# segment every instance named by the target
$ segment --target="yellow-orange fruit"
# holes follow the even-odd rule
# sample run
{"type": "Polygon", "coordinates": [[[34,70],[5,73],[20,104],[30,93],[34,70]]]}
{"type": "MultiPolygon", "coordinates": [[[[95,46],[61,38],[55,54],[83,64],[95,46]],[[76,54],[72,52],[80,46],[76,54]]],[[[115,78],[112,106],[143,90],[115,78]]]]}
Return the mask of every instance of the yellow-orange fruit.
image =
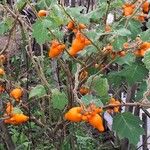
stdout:
{"type": "Polygon", "coordinates": [[[144,57],[144,56],[146,52],[145,50],[141,49],[137,50],[133,53],[138,57],[144,57]]]}
{"type": "Polygon", "coordinates": [[[9,101],[6,106],[6,111],[7,115],[13,114],[12,113],[14,109],[13,106],[9,101]]]}
{"type": "Polygon", "coordinates": [[[137,15],[137,18],[140,22],[144,22],[145,21],[145,17],[143,15],[139,15],[138,17],[137,15]]]}
{"type": "Polygon", "coordinates": [[[18,125],[24,123],[29,120],[29,117],[23,114],[14,114],[9,118],[4,120],[5,123],[9,124],[18,125]]]}
{"type": "Polygon", "coordinates": [[[125,42],[123,45],[124,50],[125,49],[129,48],[129,43],[125,42]]]}
{"type": "Polygon", "coordinates": [[[125,51],[121,51],[117,53],[120,57],[124,57],[126,54],[126,52],[125,51]]]}
{"type": "Polygon", "coordinates": [[[101,132],[103,132],[104,131],[103,120],[101,116],[97,114],[95,114],[95,115],[89,118],[88,120],[89,124],[93,126],[93,127],[97,129],[101,132]]]}
{"type": "Polygon", "coordinates": [[[81,112],[82,108],[80,107],[75,107],[71,108],[65,115],[64,118],[67,120],[74,122],[78,122],[82,121],[82,117],[81,112]]]}
{"type": "Polygon", "coordinates": [[[37,17],[43,17],[47,15],[47,11],[45,10],[40,10],[37,15],[39,16],[37,17]]]}
{"type": "Polygon", "coordinates": [[[144,13],[148,13],[149,11],[149,2],[148,1],[144,2],[144,4],[142,6],[143,11],[144,13]]]}
{"type": "Polygon", "coordinates": [[[78,52],[82,50],[87,46],[91,44],[91,43],[82,33],[78,32],[77,33],[75,39],[73,41],[70,49],[69,52],[70,55],[75,56],[78,52]]]}
{"type": "Polygon", "coordinates": [[[10,96],[16,100],[16,101],[20,101],[21,98],[23,94],[23,90],[20,88],[16,88],[14,89],[10,92],[10,96]]]}
{"type": "Polygon", "coordinates": [[[124,16],[128,16],[132,15],[134,11],[135,5],[127,3],[123,5],[123,8],[124,16]]]}
{"type": "Polygon", "coordinates": [[[5,74],[5,70],[4,72],[3,68],[0,68],[0,74],[1,76],[5,74]]]}
{"type": "Polygon", "coordinates": [[[0,55],[0,63],[3,63],[1,64],[5,63],[6,59],[5,55],[0,55]]]}
{"type": "Polygon", "coordinates": [[[84,29],[87,27],[82,23],[79,23],[79,30],[84,29]]]}
{"type": "Polygon", "coordinates": [[[135,50],[134,54],[138,57],[143,57],[148,49],[150,49],[150,43],[148,42],[143,42],[145,43],[141,44],[138,50],[135,50]]]}
{"type": "Polygon", "coordinates": [[[116,58],[117,54],[116,52],[111,52],[110,55],[111,58],[114,59],[116,58]]]}
{"type": "MultiPolygon", "coordinates": [[[[115,113],[119,112],[120,108],[120,106],[116,106],[116,107],[111,108],[107,110],[108,113],[112,113],[115,112],[115,113]]],[[[114,105],[120,105],[120,102],[119,101],[114,99],[115,98],[111,98],[109,101],[110,106],[111,104],[114,105]]]]}
{"type": "Polygon", "coordinates": [[[79,91],[81,95],[85,95],[89,93],[89,88],[87,87],[83,87],[85,86],[81,87],[79,91]]]}
{"type": "Polygon", "coordinates": [[[75,27],[74,22],[72,21],[70,21],[67,26],[67,27],[69,30],[73,30],[75,27]]]}
{"type": "Polygon", "coordinates": [[[62,44],[57,41],[57,40],[53,40],[55,41],[52,41],[52,44],[49,50],[49,54],[48,54],[50,58],[54,58],[60,55],[65,48],[65,44],[62,44]]]}

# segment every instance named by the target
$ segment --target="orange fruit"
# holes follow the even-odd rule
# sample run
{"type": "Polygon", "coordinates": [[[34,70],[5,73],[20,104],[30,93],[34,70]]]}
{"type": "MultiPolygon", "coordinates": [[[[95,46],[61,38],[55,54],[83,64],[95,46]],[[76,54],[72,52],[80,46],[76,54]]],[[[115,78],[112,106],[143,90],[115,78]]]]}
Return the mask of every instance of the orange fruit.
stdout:
{"type": "Polygon", "coordinates": [[[78,32],[77,31],[76,36],[72,43],[71,47],[69,51],[69,53],[71,56],[75,56],[78,52],[82,50],[87,46],[91,44],[91,41],[86,38],[82,33],[78,32]]]}
{"type": "MultiPolygon", "coordinates": [[[[121,107],[118,106],[114,107],[114,109],[113,109],[115,113],[118,113],[120,108],[121,107]]],[[[115,102],[116,105],[118,104],[119,105],[120,103],[117,99],[115,102]]]]}
{"type": "Polygon", "coordinates": [[[138,57],[143,57],[145,55],[146,51],[142,49],[138,49],[140,50],[137,50],[133,53],[138,57]]]}
{"type": "Polygon", "coordinates": [[[82,23],[79,23],[79,30],[84,29],[87,27],[82,23]]]}
{"type": "Polygon", "coordinates": [[[74,22],[72,21],[70,21],[67,26],[67,27],[69,30],[73,30],[75,27],[74,22]]]}
{"type": "Polygon", "coordinates": [[[5,73],[6,72],[2,69],[4,68],[0,68],[0,74],[2,77],[5,73]]]}
{"type": "Polygon", "coordinates": [[[82,115],[82,121],[87,121],[88,119],[88,118],[86,115],[82,115]]]}
{"type": "MultiPolygon", "coordinates": [[[[116,106],[117,107],[110,108],[106,111],[109,113],[111,113],[115,112],[115,113],[119,112],[120,108],[120,106],[116,106]]],[[[121,103],[119,101],[114,99],[115,98],[111,98],[109,101],[110,106],[111,104],[114,105],[112,104],[117,105],[118,104],[119,105],[121,103]]]]}
{"type": "Polygon", "coordinates": [[[49,54],[48,54],[50,58],[54,58],[60,55],[65,48],[66,47],[65,44],[62,44],[57,41],[58,40],[53,40],[49,50],[49,54]]]}
{"type": "Polygon", "coordinates": [[[29,120],[29,117],[23,114],[13,114],[12,117],[8,118],[10,119],[5,119],[4,122],[9,124],[18,125],[24,123],[29,120]]]}
{"type": "Polygon", "coordinates": [[[110,55],[111,59],[115,59],[117,55],[117,53],[115,52],[111,52],[110,55]]]}
{"type": "Polygon", "coordinates": [[[46,16],[48,12],[45,10],[40,10],[37,15],[39,16],[37,17],[42,17],[46,16]]]}
{"type": "Polygon", "coordinates": [[[137,15],[137,18],[140,22],[144,22],[145,21],[145,17],[143,15],[139,15],[138,17],[137,15]]]}
{"type": "Polygon", "coordinates": [[[97,129],[101,132],[103,132],[104,131],[103,120],[101,116],[97,114],[95,114],[95,115],[89,118],[88,120],[89,124],[93,126],[93,127],[97,129]]]}
{"type": "Polygon", "coordinates": [[[123,45],[124,50],[125,49],[129,48],[129,43],[125,42],[123,45]]]}
{"type": "Polygon", "coordinates": [[[144,2],[144,4],[142,6],[143,11],[144,13],[148,13],[149,11],[149,2],[148,1],[144,2]]]}
{"type": "Polygon", "coordinates": [[[121,51],[117,53],[120,57],[124,57],[126,54],[126,52],[125,51],[121,51]]]}
{"type": "Polygon", "coordinates": [[[89,88],[82,86],[79,91],[81,95],[87,95],[85,94],[89,93],[89,88]]]}
{"type": "Polygon", "coordinates": [[[12,104],[9,102],[8,102],[6,106],[6,112],[9,116],[13,111],[13,109],[14,109],[12,104]]]}
{"type": "Polygon", "coordinates": [[[150,43],[148,42],[143,42],[145,43],[141,44],[139,49],[135,51],[134,50],[134,54],[138,57],[143,57],[148,49],[150,49],[150,43]]]}
{"type": "Polygon", "coordinates": [[[10,96],[16,100],[16,101],[20,101],[21,98],[23,94],[23,90],[20,88],[16,88],[14,89],[10,92],[10,96]]]}
{"type": "Polygon", "coordinates": [[[81,112],[82,108],[80,107],[75,107],[71,108],[65,115],[64,118],[67,120],[74,122],[78,122],[82,121],[82,117],[81,112]]]}
{"type": "Polygon", "coordinates": [[[1,64],[5,63],[6,59],[7,58],[3,55],[0,55],[0,63],[3,63],[1,64]]]}
{"type": "Polygon", "coordinates": [[[132,15],[132,14],[134,11],[135,5],[127,3],[123,5],[123,10],[124,16],[128,16],[132,15]]]}

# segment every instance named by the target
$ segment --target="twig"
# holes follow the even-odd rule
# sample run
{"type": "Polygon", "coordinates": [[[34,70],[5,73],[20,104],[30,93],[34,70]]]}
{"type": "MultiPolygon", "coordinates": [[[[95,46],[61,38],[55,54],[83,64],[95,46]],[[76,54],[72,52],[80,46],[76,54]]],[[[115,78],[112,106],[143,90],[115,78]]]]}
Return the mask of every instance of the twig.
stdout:
{"type": "Polygon", "coordinates": [[[140,107],[141,108],[142,107],[146,107],[150,108],[150,104],[144,104],[139,102],[136,102],[132,103],[127,103],[115,104],[111,104],[103,106],[102,108],[105,109],[113,107],[121,106],[119,107],[127,106],[140,107]]]}

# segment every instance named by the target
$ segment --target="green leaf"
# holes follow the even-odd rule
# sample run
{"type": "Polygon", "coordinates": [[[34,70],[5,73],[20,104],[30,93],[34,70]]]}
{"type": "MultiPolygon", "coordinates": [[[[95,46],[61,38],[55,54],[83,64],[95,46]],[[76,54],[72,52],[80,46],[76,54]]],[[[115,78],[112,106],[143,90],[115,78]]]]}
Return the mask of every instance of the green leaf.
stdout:
{"type": "Polygon", "coordinates": [[[146,81],[143,81],[138,88],[137,92],[135,96],[135,101],[140,101],[143,97],[144,92],[147,90],[147,85],[146,81]]]}
{"type": "Polygon", "coordinates": [[[94,76],[90,76],[87,81],[87,85],[90,87],[92,87],[92,89],[96,91],[97,95],[101,97],[99,98],[101,98],[103,103],[105,103],[105,102],[108,98],[108,94],[109,86],[106,78],[102,78],[101,75],[97,76],[93,75],[94,76]]]}
{"type": "Polygon", "coordinates": [[[22,110],[18,107],[14,107],[13,112],[15,114],[23,114],[22,110]]]}
{"type": "Polygon", "coordinates": [[[130,65],[125,66],[125,67],[120,73],[121,76],[125,77],[127,82],[131,85],[135,83],[136,82],[144,81],[142,80],[145,79],[148,74],[148,71],[145,67],[143,63],[137,62],[129,66],[130,65]]]}
{"type": "Polygon", "coordinates": [[[85,95],[84,97],[83,95],[81,99],[82,101],[86,106],[90,104],[92,102],[93,102],[97,105],[95,106],[103,106],[103,104],[101,100],[91,95],[85,95]]]}
{"type": "Polygon", "coordinates": [[[68,101],[67,97],[66,97],[65,93],[61,92],[57,89],[53,89],[52,92],[52,104],[54,109],[56,109],[63,110],[66,105],[67,105],[68,101]]]}
{"type": "Polygon", "coordinates": [[[84,9],[85,9],[85,7],[79,6],[80,7],[76,7],[72,8],[74,7],[66,8],[66,10],[68,13],[70,15],[79,23],[89,24],[89,19],[90,19],[88,14],[84,15],[86,14],[79,13],[84,9]]]}
{"type": "Polygon", "coordinates": [[[60,27],[59,26],[64,24],[65,25],[67,23],[68,19],[62,10],[58,5],[53,5],[52,9],[51,7],[50,16],[49,14],[48,18],[51,22],[51,27],[50,25],[51,29],[55,29],[56,27],[60,27]]]}
{"type": "Polygon", "coordinates": [[[129,29],[131,33],[130,37],[133,39],[135,39],[139,33],[140,34],[142,32],[141,28],[142,24],[138,21],[134,19],[131,19],[128,24],[128,31],[129,29]]]}
{"type": "Polygon", "coordinates": [[[53,5],[57,3],[57,1],[55,0],[39,0],[41,1],[37,1],[36,5],[35,5],[38,10],[45,9],[48,7],[52,7],[53,5]]]}
{"type": "Polygon", "coordinates": [[[147,51],[144,56],[143,60],[142,60],[148,70],[150,70],[150,51],[147,51]]]}
{"type": "Polygon", "coordinates": [[[9,27],[3,22],[1,22],[0,25],[0,35],[2,35],[6,32],[8,31],[9,27]]]}
{"type": "Polygon", "coordinates": [[[32,89],[29,94],[29,99],[34,98],[32,97],[36,97],[39,98],[45,95],[46,95],[46,91],[44,86],[42,85],[38,85],[32,89]]]}
{"type": "Polygon", "coordinates": [[[144,41],[150,41],[150,35],[149,37],[150,33],[150,29],[149,29],[145,31],[140,34],[140,36],[143,42],[144,41]]]}
{"type": "Polygon", "coordinates": [[[125,81],[125,78],[119,73],[121,72],[112,72],[108,74],[107,77],[109,84],[111,84],[111,86],[118,87],[122,84],[123,81],[125,81]]]}
{"type": "Polygon", "coordinates": [[[115,61],[117,64],[121,65],[125,64],[130,65],[135,61],[135,55],[134,55],[130,53],[127,54],[123,57],[117,57],[115,61]]]}
{"type": "Polygon", "coordinates": [[[100,19],[103,18],[103,17],[106,13],[106,1],[102,2],[102,0],[100,2],[100,7],[97,7],[97,9],[93,9],[95,10],[89,12],[87,15],[89,16],[90,20],[98,23],[102,20],[100,19]]]}
{"type": "Polygon", "coordinates": [[[44,44],[45,42],[50,40],[50,35],[49,34],[48,27],[50,26],[51,22],[48,20],[46,19],[42,20],[40,19],[36,21],[33,25],[33,31],[32,35],[36,40],[39,44],[44,44]]]}
{"type": "Polygon", "coordinates": [[[139,117],[133,115],[132,113],[128,112],[123,112],[125,113],[120,113],[115,116],[113,120],[113,130],[116,132],[120,139],[126,138],[130,141],[129,142],[135,145],[137,144],[140,139],[140,135],[143,135],[144,133],[144,129],[140,126],[142,123],[142,122],[139,118],[139,117]]]}
{"type": "Polygon", "coordinates": [[[6,33],[12,26],[13,25],[13,21],[12,18],[3,18],[5,19],[1,22],[0,23],[0,35],[2,35],[6,33]]]}
{"type": "Polygon", "coordinates": [[[112,44],[114,49],[114,51],[118,51],[122,50],[123,46],[123,45],[127,40],[127,38],[122,36],[117,36],[112,44]]]}
{"type": "Polygon", "coordinates": [[[131,33],[128,29],[124,28],[122,28],[118,30],[113,33],[119,36],[126,36],[131,35],[131,33]]]}
{"type": "Polygon", "coordinates": [[[27,2],[26,0],[17,0],[16,4],[15,2],[15,7],[20,11],[24,8],[27,2]]]}

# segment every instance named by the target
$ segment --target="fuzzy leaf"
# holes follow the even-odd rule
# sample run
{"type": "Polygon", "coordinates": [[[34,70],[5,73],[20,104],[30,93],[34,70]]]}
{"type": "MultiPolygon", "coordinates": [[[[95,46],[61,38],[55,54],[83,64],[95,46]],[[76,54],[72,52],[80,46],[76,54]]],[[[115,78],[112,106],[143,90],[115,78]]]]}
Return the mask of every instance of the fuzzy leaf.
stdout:
{"type": "Polygon", "coordinates": [[[147,51],[145,55],[144,54],[144,58],[143,61],[147,69],[150,70],[150,51],[147,51]]]}
{"type": "Polygon", "coordinates": [[[148,70],[145,68],[144,64],[143,64],[139,62],[135,63],[133,63],[133,64],[129,66],[129,65],[124,68],[120,73],[121,76],[125,77],[127,82],[131,85],[135,83],[136,82],[140,82],[144,79],[145,79],[148,74],[148,70]]]}
{"type": "Polygon", "coordinates": [[[140,139],[140,135],[143,135],[144,133],[144,129],[140,126],[142,123],[142,122],[139,118],[139,117],[133,115],[132,113],[128,112],[123,112],[125,113],[120,113],[115,116],[113,120],[113,130],[116,132],[120,139],[126,138],[130,141],[129,142],[135,145],[137,144],[140,139]]]}
{"type": "Polygon", "coordinates": [[[60,110],[65,109],[63,108],[67,105],[68,101],[67,97],[66,97],[65,93],[61,92],[57,89],[53,89],[52,92],[52,104],[54,109],[59,109],[60,110]]]}
{"type": "Polygon", "coordinates": [[[46,93],[45,87],[42,85],[38,85],[32,89],[29,94],[29,99],[30,99],[34,97],[38,97],[39,98],[45,95],[46,93]]]}
{"type": "Polygon", "coordinates": [[[102,102],[106,103],[103,101],[108,98],[108,94],[109,86],[106,78],[102,78],[100,74],[99,76],[94,76],[96,77],[93,76],[89,77],[88,82],[87,80],[87,85],[91,87],[92,87],[92,89],[96,91],[97,95],[101,97],[102,100],[103,98],[102,102]]]}
{"type": "Polygon", "coordinates": [[[50,38],[48,28],[50,26],[51,22],[49,20],[43,19],[45,20],[37,20],[33,25],[33,31],[32,35],[36,40],[39,44],[44,44],[45,42],[50,40],[50,38]]]}

